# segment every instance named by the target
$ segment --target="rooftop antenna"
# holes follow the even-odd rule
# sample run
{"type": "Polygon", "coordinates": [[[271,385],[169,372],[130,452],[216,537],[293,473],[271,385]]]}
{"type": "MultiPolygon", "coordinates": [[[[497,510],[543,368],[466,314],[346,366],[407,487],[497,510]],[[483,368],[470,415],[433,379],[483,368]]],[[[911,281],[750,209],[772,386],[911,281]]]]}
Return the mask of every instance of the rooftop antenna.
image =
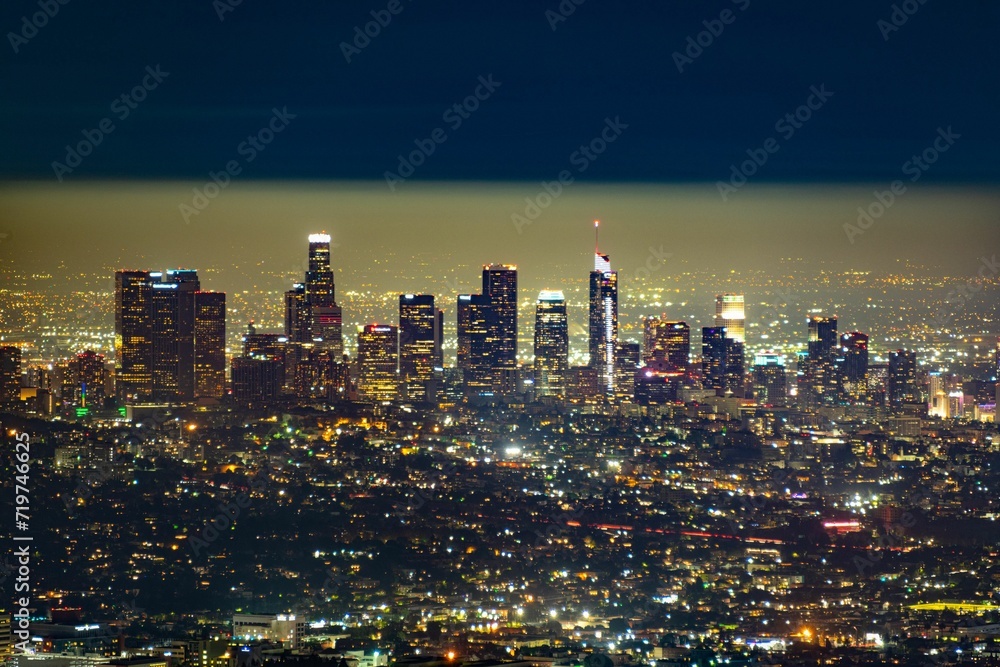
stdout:
{"type": "Polygon", "coordinates": [[[595,254],[599,254],[599,241],[598,243],[599,235],[599,220],[594,220],[595,236],[595,254]]]}

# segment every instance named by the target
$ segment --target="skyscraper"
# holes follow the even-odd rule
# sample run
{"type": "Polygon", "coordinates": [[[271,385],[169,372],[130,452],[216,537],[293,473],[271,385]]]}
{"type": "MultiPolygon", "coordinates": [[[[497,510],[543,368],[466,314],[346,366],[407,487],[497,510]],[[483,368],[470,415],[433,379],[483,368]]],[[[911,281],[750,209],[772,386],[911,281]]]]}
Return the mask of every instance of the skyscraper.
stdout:
{"type": "Polygon", "coordinates": [[[745,314],[744,295],[727,293],[716,296],[716,305],[715,328],[725,328],[728,336],[741,343],[745,343],[745,314]]]}
{"type": "Polygon", "coordinates": [[[729,337],[725,329],[717,327],[704,327],[702,331],[702,369],[703,383],[705,387],[715,389],[719,396],[729,393],[735,396],[742,397],[744,393],[744,344],[729,337]]]}
{"type": "Polygon", "coordinates": [[[764,353],[755,355],[753,372],[754,380],[754,394],[758,403],[780,407],[785,405],[787,393],[787,385],[786,370],[779,355],[771,353],[764,353]]]}
{"type": "Polygon", "coordinates": [[[850,332],[841,336],[837,360],[842,393],[845,399],[856,401],[867,395],[868,356],[868,335],[858,332],[850,332]]]}
{"type": "Polygon", "coordinates": [[[105,357],[91,350],[87,350],[77,355],[70,362],[68,367],[69,383],[64,382],[64,390],[68,386],[70,396],[64,392],[62,399],[65,402],[71,402],[74,406],[98,409],[102,406],[105,396],[104,384],[105,380],[105,357]]]}
{"type": "Polygon", "coordinates": [[[477,396],[493,393],[493,377],[489,343],[490,301],[489,296],[477,294],[458,296],[457,309],[457,327],[458,339],[457,364],[462,375],[466,396],[477,396]]]}
{"type": "Polygon", "coordinates": [[[568,368],[568,327],[565,297],[562,291],[542,290],[539,295],[536,305],[534,340],[534,376],[536,391],[539,396],[548,396],[565,397],[566,376],[568,368]]]}
{"type": "Polygon", "coordinates": [[[945,379],[940,372],[932,372],[928,374],[928,416],[946,419],[952,416],[950,409],[950,402],[945,379]]]}
{"type": "Polygon", "coordinates": [[[807,354],[805,358],[805,366],[801,374],[803,385],[800,389],[799,395],[808,403],[832,403],[835,399],[838,385],[835,361],[838,342],[836,316],[826,317],[816,315],[808,319],[808,333],[807,354]]]}
{"type": "Polygon", "coordinates": [[[235,401],[257,407],[271,403],[278,397],[285,382],[285,374],[282,362],[278,359],[261,355],[237,357],[233,358],[231,367],[232,381],[232,394],[235,401]]]}
{"type": "Polygon", "coordinates": [[[192,270],[171,270],[166,273],[142,271],[116,271],[116,396],[126,403],[136,403],[151,400],[170,402],[192,401],[198,393],[199,372],[203,373],[205,395],[221,396],[224,388],[225,358],[225,294],[201,291],[197,273],[192,270]],[[199,294],[204,294],[201,309],[198,305],[199,294]]]}
{"type": "Polygon", "coordinates": [[[724,391],[725,387],[726,352],[726,342],[725,329],[716,327],[702,327],[702,376],[705,387],[714,389],[718,392],[724,391]]]}
{"type": "Polygon", "coordinates": [[[360,328],[358,334],[358,358],[359,378],[358,387],[359,393],[363,398],[378,402],[389,402],[396,399],[398,388],[398,327],[389,325],[371,324],[360,328]]]}
{"type": "Polygon", "coordinates": [[[331,237],[324,233],[309,235],[309,268],[305,276],[305,298],[311,340],[322,348],[330,351],[333,356],[340,357],[343,353],[342,322],[342,309],[336,304],[334,275],[330,262],[330,247],[331,237]]]}
{"type": "Polygon", "coordinates": [[[616,346],[615,355],[615,397],[617,402],[633,402],[635,398],[635,377],[641,361],[641,346],[638,342],[626,341],[619,341],[616,346]]]}
{"type": "Polygon", "coordinates": [[[690,326],[684,321],[671,321],[656,317],[649,317],[644,320],[644,361],[649,364],[656,362],[665,362],[675,370],[686,371],[689,365],[690,351],[690,326]]]}
{"type": "Polygon", "coordinates": [[[891,407],[897,409],[908,403],[918,403],[920,399],[917,383],[917,360],[915,351],[898,350],[890,353],[888,367],[888,398],[891,407]]]}
{"type": "Polygon", "coordinates": [[[517,273],[516,266],[492,264],[483,266],[483,281],[482,294],[489,299],[490,308],[488,316],[488,344],[491,363],[494,392],[500,395],[509,395],[517,389],[517,273]]]}
{"type": "MultiPolygon", "coordinates": [[[[590,274],[589,293],[589,342],[590,364],[597,372],[600,391],[609,397],[614,395],[614,386],[615,352],[618,339],[618,273],[612,270],[609,256],[600,253],[599,247],[595,245],[594,268],[590,274]]],[[[595,236],[600,223],[595,221],[595,236]]]]}
{"type": "Polygon", "coordinates": [[[151,302],[152,298],[152,283],[149,271],[120,270],[115,273],[115,380],[116,396],[122,401],[132,403],[147,400],[151,397],[153,386],[153,339],[151,302]]]}
{"type": "Polygon", "coordinates": [[[285,292],[285,334],[289,341],[300,343],[311,342],[311,335],[309,331],[309,317],[305,297],[305,283],[296,283],[291,290],[285,292]]]}
{"type": "Polygon", "coordinates": [[[226,295],[220,292],[199,291],[195,293],[194,334],[194,397],[221,398],[225,392],[225,368],[226,356],[225,352],[226,330],[226,295]]]}
{"type": "Polygon", "coordinates": [[[408,400],[427,400],[427,390],[437,363],[440,341],[438,330],[440,312],[435,307],[434,295],[400,294],[399,299],[399,365],[401,390],[408,400]]]}
{"type": "Polygon", "coordinates": [[[0,404],[15,405],[20,399],[21,369],[21,348],[14,346],[1,346],[0,351],[0,404]]]}
{"type": "Polygon", "coordinates": [[[170,270],[165,276],[160,272],[151,273],[152,283],[151,307],[152,311],[153,367],[153,400],[168,402],[187,401],[194,399],[194,294],[201,286],[196,272],[192,270],[170,270]]]}

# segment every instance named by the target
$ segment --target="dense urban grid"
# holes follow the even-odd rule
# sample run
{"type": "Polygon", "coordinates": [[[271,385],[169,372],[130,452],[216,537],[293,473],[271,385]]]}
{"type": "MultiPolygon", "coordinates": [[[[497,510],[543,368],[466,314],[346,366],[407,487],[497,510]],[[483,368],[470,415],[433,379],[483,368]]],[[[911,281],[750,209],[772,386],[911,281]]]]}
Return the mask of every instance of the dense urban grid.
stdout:
{"type": "Polygon", "coordinates": [[[823,274],[768,288],[769,302],[746,298],[736,279],[715,297],[713,321],[693,321],[689,299],[650,280],[622,280],[598,243],[590,272],[521,299],[516,265],[486,264],[479,294],[393,294],[396,319],[363,323],[337,297],[329,234],[310,234],[304,274],[279,298],[208,291],[195,270],[118,270],[112,292],[84,289],[49,312],[27,282],[0,289],[0,401],[8,479],[20,472],[13,442],[20,433],[31,436],[31,584],[21,590],[17,555],[7,555],[0,576],[15,604],[0,621],[1,656],[25,666],[250,667],[269,661],[348,667],[478,665],[545,666],[784,664],[981,664],[1000,658],[1000,500],[1000,438],[995,421],[1000,361],[995,274],[949,281],[917,275],[823,274]],[[874,331],[842,330],[836,312],[821,307],[837,289],[866,294],[874,331]],[[572,309],[586,310],[586,330],[571,332],[572,309]],[[942,293],[938,304],[892,292],[942,293]],[[99,312],[113,312],[113,336],[99,312]]]}

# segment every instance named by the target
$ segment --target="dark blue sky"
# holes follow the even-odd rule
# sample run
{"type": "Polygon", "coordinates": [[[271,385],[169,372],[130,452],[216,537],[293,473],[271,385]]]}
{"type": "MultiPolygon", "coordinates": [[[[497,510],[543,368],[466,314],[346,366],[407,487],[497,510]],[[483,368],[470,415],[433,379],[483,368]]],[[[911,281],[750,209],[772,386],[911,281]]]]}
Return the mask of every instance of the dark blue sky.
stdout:
{"type": "Polygon", "coordinates": [[[886,41],[876,23],[894,11],[889,0],[819,2],[750,0],[697,2],[614,2],[587,0],[553,31],[544,13],[559,2],[400,0],[404,9],[348,64],[339,45],[389,2],[243,1],[220,21],[212,1],[67,3],[14,54],[8,32],[21,32],[21,17],[39,12],[37,1],[8,0],[0,10],[0,26],[5,36],[0,49],[0,179],[55,179],[51,164],[107,116],[116,127],[72,175],[73,179],[112,177],[201,179],[239,156],[237,145],[266,124],[275,106],[298,116],[242,173],[241,178],[381,179],[403,153],[441,126],[449,137],[417,171],[416,179],[547,180],[569,167],[572,152],[599,134],[606,117],[620,117],[630,128],[578,178],[599,181],[717,181],[769,137],[779,138],[781,147],[754,178],[782,182],[880,182],[899,178],[904,161],[933,142],[938,127],[952,126],[963,138],[924,176],[928,183],[995,183],[1000,180],[997,67],[1000,6],[992,0],[928,0],[886,41]],[[736,19],[680,74],[671,55],[728,8],[736,19]],[[455,131],[442,120],[443,111],[474,91],[478,77],[492,74],[502,85],[455,131]],[[159,65],[170,75],[124,120],[115,119],[110,103],[141,81],[146,67],[159,65]],[[823,84],[835,95],[787,140],[781,139],[774,123],[806,101],[811,86],[823,84]]]}

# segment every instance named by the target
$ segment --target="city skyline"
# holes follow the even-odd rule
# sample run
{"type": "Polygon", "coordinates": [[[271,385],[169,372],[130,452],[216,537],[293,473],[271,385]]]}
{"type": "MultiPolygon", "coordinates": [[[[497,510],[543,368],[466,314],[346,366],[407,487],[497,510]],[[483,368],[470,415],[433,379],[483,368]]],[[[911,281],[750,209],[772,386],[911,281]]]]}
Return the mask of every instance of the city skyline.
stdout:
{"type": "Polygon", "coordinates": [[[499,2],[179,0],[170,4],[11,0],[0,7],[0,73],[10,92],[0,99],[0,464],[8,494],[0,548],[0,667],[945,667],[1000,665],[1000,128],[995,77],[1000,4],[986,0],[844,0],[838,3],[744,0],[703,3],[499,2]]]}

